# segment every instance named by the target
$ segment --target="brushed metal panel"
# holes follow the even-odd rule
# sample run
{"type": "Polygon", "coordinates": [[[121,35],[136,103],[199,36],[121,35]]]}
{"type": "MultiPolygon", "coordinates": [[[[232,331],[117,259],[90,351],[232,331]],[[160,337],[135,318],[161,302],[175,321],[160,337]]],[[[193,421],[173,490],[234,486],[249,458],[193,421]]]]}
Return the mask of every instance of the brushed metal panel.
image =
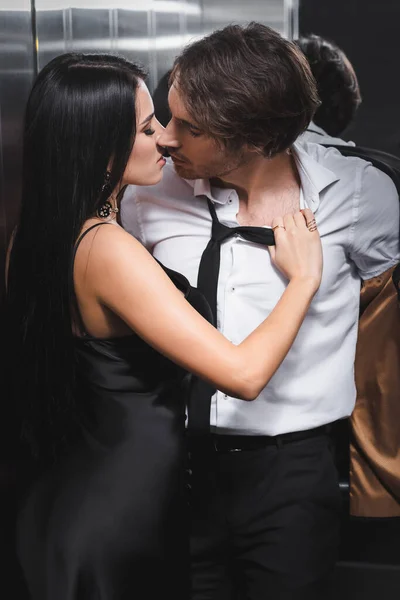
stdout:
{"type": "Polygon", "coordinates": [[[38,58],[39,68],[43,68],[51,59],[63,53],[72,51],[89,53],[90,52],[112,52],[115,46],[115,29],[113,21],[114,11],[109,8],[76,8],[67,4],[84,5],[86,2],[61,2],[45,0],[36,0],[36,22],[38,42],[38,58]]]}
{"type": "Polygon", "coordinates": [[[176,56],[185,45],[191,41],[200,37],[203,35],[203,9],[201,0],[183,0],[179,1],[171,0],[154,0],[152,7],[152,35],[154,42],[152,49],[153,62],[152,63],[152,83],[154,87],[156,82],[170,69],[176,56]]]}
{"type": "Polygon", "coordinates": [[[4,281],[3,272],[6,245],[15,223],[20,201],[21,182],[23,120],[26,102],[33,81],[35,64],[30,0],[17,0],[12,2],[12,9],[0,6],[0,271],[2,275],[0,279],[0,290],[2,290],[4,281]]]}
{"type": "Polygon", "coordinates": [[[154,75],[157,80],[171,67],[176,56],[184,43],[184,21],[180,5],[185,3],[170,2],[170,3],[177,11],[166,12],[158,10],[153,11],[154,17],[154,23],[153,36],[155,55],[154,75]]]}
{"type": "Polygon", "coordinates": [[[272,27],[284,35],[285,31],[285,0],[247,0],[244,2],[241,0],[203,0],[204,20],[204,27],[205,33],[221,28],[231,23],[236,23],[241,24],[252,21],[256,21],[272,27]]]}
{"type": "Polygon", "coordinates": [[[149,18],[149,8],[154,3],[150,0],[84,0],[35,0],[37,14],[38,52],[39,69],[55,56],[69,51],[117,53],[133,61],[138,62],[149,69],[150,65],[150,52],[153,42],[149,18]]]}
{"type": "Polygon", "coordinates": [[[150,55],[152,42],[151,32],[150,15],[149,11],[142,7],[143,3],[139,2],[132,2],[131,4],[136,6],[137,10],[121,8],[116,10],[116,39],[115,48],[119,54],[132,61],[140,64],[150,71],[151,59],[150,55]]]}
{"type": "Polygon", "coordinates": [[[113,30],[113,10],[100,8],[102,9],[71,8],[71,17],[72,49],[78,52],[111,52],[113,49],[113,40],[115,33],[113,30]]]}
{"type": "Polygon", "coordinates": [[[41,4],[41,0],[36,0],[36,22],[38,46],[38,66],[41,70],[50,60],[59,55],[72,50],[72,18],[71,9],[50,9],[42,10],[41,4]]]}
{"type": "Polygon", "coordinates": [[[190,42],[191,36],[198,37],[204,33],[203,11],[202,0],[186,0],[187,7],[186,18],[186,25],[185,30],[186,36],[186,40],[190,42]]]}

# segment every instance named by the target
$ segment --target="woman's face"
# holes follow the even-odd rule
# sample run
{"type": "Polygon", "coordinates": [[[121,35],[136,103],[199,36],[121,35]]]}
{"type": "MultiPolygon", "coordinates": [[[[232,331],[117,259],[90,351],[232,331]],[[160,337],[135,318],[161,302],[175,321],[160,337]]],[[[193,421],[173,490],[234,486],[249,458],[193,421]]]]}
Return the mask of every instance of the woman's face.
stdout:
{"type": "Polygon", "coordinates": [[[154,108],[151,96],[145,83],[142,80],[139,84],[136,95],[137,130],[134,144],[124,173],[122,185],[130,184],[139,185],[153,185],[158,183],[162,178],[162,169],[166,163],[157,146],[157,140],[164,129],[154,116],[154,108]]]}

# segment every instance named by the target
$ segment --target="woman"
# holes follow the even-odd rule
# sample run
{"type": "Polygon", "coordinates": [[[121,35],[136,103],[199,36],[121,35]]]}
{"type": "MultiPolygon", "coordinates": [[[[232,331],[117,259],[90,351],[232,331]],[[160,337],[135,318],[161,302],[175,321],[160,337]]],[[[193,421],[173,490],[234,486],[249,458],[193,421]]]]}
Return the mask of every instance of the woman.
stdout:
{"type": "Polygon", "coordinates": [[[162,176],[163,159],[155,142],[161,129],[153,114],[153,106],[139,67],[113,56],[68,54],[54,59],[39,75],[33,87],[26,111],[22,208],[10,255],[8,278],[8,322],[11,327],[10,374],[13,397],[38,469],[22,503],[18,519],[17,548],[32,600],[122,600],[138,596],[156,600],[166,593],[177,600],[188,598],[187,549],[184,484],[184,401],[180,385],[187,369],[227,393],[249,401],[256,398],[287,354],[320,282],[322,265],[320,239],[312,224],[312,213],[288,215],[275,224],[276,244],[271,257],[290,281],[272,314],[238,347],[230,343],[207,320],[207,304],[182,276],[160,266],[141,245],[117,224],[118,194],[126,184],[156,184],[162,176]],[[266,357],[266,346],[274,350],[266,357]]]}

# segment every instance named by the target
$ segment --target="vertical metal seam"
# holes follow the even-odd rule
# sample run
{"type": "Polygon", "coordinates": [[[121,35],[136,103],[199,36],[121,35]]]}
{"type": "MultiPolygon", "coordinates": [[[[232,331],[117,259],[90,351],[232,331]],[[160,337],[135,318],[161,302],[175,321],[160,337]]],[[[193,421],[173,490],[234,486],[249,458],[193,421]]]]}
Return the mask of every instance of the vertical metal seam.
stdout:
{"type": "Polygon", "coordinates": [[[119,13],[118,8],[114,8],[113,11],[113,48],[114,52],[118,52],[119,44],[119,39],[118,35],[119,31],[119,13]]]}
{"type": "Polygon", "coordinates": [[[155,16],[154,11],[151,7],[147,12],[148,33],[149,45],[148,51],[149,69],[149,76],[150,90],[152,94],[157,85],[158,78],[157,77],[157,42],[156,19],[156,14],[155,16]]]}
{"type": "Polygon", "coordinates": [[[299,20],[298,16],[299,10],[299,0],[284,0],[284,35],[290,40],[297,39],[299,32],[299,20]]]}
{"type": "Polygon", "coordinates": [[[292,10],[292,38],[290,38],[294,40],[298,39],[299,35],[299,4],[300,0],[292,0],[293,7],[292,10]]]}
{"type": "Polygon", "coordinates": [[[68,10],[68,52],[72,52],[74,48],[73,47],[74,40],[73,33],[73,20],[72,13],[73,9],[71,6],[68,10]]]}
{"type": "MultiPolygon", "coordinates": [[[[0,220],[4,225],[0,230],[3,234],[0,247],[5,251],[7,246],[7,219],[5,203],[4,161],[3,150],[3,142],[2,123],[1,102],[0,104],[0,176],[0,220]]],[[[2,267],[3,265],[4,254],[2,252],[1,262],[0,263],[2,267]]]]}
{"type": "Polygon", "coordinates": [[[37,23],[36,14],[36,7],[35,0],[30,0],[31,12],[31,23],[32,45],[33,71],[34,79],[38,74],[39,70],[38,51],[37,23]]]}
{"type": "Polygon", "coordinates": [[[203,35],[205,34],[205,19],[204,14],[205,16],[204,2],[203,0],[199,0],[199,4],[201,12],[200,17],[200,21],[199,19],[200,30],[203,35]]]}

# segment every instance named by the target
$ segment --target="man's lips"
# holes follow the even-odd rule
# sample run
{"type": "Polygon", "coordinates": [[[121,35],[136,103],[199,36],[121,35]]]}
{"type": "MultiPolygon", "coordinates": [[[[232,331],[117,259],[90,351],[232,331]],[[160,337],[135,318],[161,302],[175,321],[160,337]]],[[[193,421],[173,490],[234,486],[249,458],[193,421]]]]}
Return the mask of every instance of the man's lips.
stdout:
{"type": "Polygon", "coordinates": [[[170,155],[173,161],[175,162],[179,162],[183,163],[187,162],[186,160],[171,154],[172,155],[170,155]]]}

